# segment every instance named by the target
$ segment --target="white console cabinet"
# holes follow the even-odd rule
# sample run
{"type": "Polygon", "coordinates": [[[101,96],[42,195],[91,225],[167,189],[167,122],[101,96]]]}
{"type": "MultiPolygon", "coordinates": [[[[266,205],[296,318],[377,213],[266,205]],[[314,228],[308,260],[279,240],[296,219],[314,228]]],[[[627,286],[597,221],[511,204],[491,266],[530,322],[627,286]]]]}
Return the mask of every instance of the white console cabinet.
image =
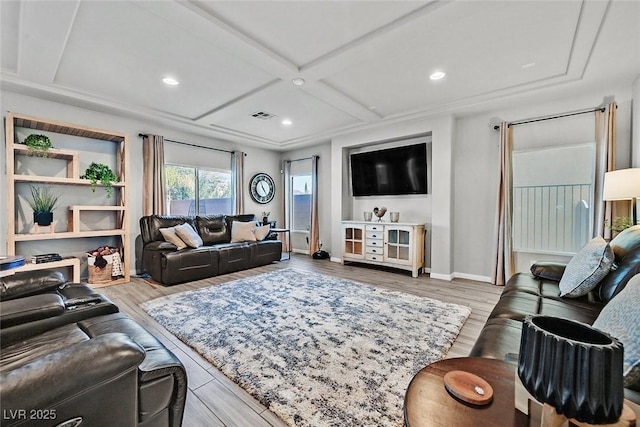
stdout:
{"type": "Polygon", "coordinates": [[[342,263],[349,262],[358,262],[378,265],[401,269],[410,270],[413,277],[417,277],[420,269],[424,267],[424,236],[425,228],[424,224],[375,222],[342,221],[342,263]]]}

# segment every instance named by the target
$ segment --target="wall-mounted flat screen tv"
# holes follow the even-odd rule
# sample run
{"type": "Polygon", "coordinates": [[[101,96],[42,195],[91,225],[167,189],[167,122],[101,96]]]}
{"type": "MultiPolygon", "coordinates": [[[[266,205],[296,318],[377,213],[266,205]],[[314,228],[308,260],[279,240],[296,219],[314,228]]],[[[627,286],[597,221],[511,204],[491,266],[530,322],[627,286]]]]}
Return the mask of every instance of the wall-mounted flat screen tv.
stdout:
{"type": "Polygon", "coordinates": [[[414,194],[427,194],[428,190],[427,183],[427,152],[426,143],[417,144],[375,151],[352,154],[350,156],[351,176],[353,196],[403,195],[414,194]]]}

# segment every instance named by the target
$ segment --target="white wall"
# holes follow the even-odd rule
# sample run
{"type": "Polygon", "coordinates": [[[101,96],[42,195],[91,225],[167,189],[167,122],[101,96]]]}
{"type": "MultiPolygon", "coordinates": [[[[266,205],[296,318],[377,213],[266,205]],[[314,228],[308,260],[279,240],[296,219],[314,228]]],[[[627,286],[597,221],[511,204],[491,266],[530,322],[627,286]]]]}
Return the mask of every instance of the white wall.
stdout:
{"type": "MultiPolygon", "coordinates": [[[[265,172],[271,175],[277,184],[276,196],[282,187],[280,176],[280,154],[276,152],[243,145],[232,142],[217,140],[177,130],[166,125],[143,120],[98,112],[1,90],[0,95],[3,116],[8,112],[20,113],[45,119],[56,120],[96,128],[127,133],[130,141],[129,153],[130,175],[128,182],[130,194],[130,215],[131,249],[135,248],[135,242],[139,234],[139,220],[142,215],[142,139],[138,137],[138,133],[150,133],[162,135],[169,139],[228,150],[241,150],[246,153],[244,178],[245,184],[245,213],[252,213],[259,216],[264,209],[272,212],[271,220],[283,221],[281,198],[277,197],[270,204],[262,205],[254,202],[250,197],[247,189],[249,180],[255,173],[265,172]]],[[[0,169],[0,187],[2,191],[0,198],[0,248],[6,248],[6,234],[7,212],[5,208],[6,202],[6,158],[3,154],[0,169]]],[[[91,248],[86,248],[86,243],[79,239],[76,244],[78,253],[91,248]]],[[[68,247],[69,242],[63,242],[64,247],[68,247]]],[[[45,248],[45,252],[56,252],[45,248]]],[[[135,256],[130,259],[135,263],[135,256]]],[[[5,133],[1,135],[4,142],[5,133]]],[[[129,269],[134,270],[134,265],[129,269]]],[[[70,247],[67,251],[73,251],[70,247]]]]}
{"type": "MultiPolygon", "coordinates": [[[[447,279],[452,277],[452,262],[451,255],[452,233],[451,225],[452,211],[452,151],[453,117],[449,115],[431,117],[384,124],[380,126],[335,137],[331,144],[332,173],[331,178],[331,197],[332,259],[337,260],[341,258],[341,241],[340,220],[362,220],[363,207],[350,196],[348,184],[349,180],[347,156],[349,150],[362,145],[401,138],[408,138],[413,136],[431,134],[432,140],[432,194],[417,199],[407,196],[401,198],[402,203],[412,203],[411,214],[403,216],[402,208],[395,209],[389,202],[388,209],[400,212],[401,221],[427,223],[431,229],[431,270],[431,277],[447,279]]],[[[386,198],[371,198],[372,209],[376,203],[393,200],[386,198]]],[[[399,197],[395,206],[401,206],[399,197]]]]}

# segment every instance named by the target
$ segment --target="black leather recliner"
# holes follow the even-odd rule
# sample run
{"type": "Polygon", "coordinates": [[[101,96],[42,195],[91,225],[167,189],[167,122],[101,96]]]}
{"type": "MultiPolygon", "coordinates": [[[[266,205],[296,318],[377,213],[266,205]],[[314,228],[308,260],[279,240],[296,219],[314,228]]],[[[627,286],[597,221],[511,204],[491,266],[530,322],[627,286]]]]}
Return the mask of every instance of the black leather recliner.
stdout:
{"type": "Polygon", "coordinates": [[[84,284],[67,284],[59,272],[45,271],[22,273],[2,278],[0,289],[0,331],[1,335],[0,368],[0,398],[3,414],[0,424],[4,426],[55,426],[68,421],[70,426],[116,426],[176,427],[181,425],[185,406],[187,379],[184,366],[165,346],[132,319],[119,311],[116,305],[84,284]]]}

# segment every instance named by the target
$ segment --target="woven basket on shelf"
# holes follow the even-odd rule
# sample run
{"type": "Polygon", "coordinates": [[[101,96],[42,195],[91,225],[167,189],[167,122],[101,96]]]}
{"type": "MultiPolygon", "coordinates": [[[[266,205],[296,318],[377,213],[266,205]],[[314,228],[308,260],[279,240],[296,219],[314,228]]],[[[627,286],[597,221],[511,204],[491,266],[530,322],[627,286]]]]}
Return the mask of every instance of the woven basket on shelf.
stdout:
{"type": "Polygon", "coordinates": [[[101,268],[95,266],[94,264],[96,258],[90,255],[87,256],[88,264],[88,284],[103,284],[111,282],[113,280],[112,275],[112,255],[106,255],[102,257],[109,263],[105,267],[101,268]]]}

